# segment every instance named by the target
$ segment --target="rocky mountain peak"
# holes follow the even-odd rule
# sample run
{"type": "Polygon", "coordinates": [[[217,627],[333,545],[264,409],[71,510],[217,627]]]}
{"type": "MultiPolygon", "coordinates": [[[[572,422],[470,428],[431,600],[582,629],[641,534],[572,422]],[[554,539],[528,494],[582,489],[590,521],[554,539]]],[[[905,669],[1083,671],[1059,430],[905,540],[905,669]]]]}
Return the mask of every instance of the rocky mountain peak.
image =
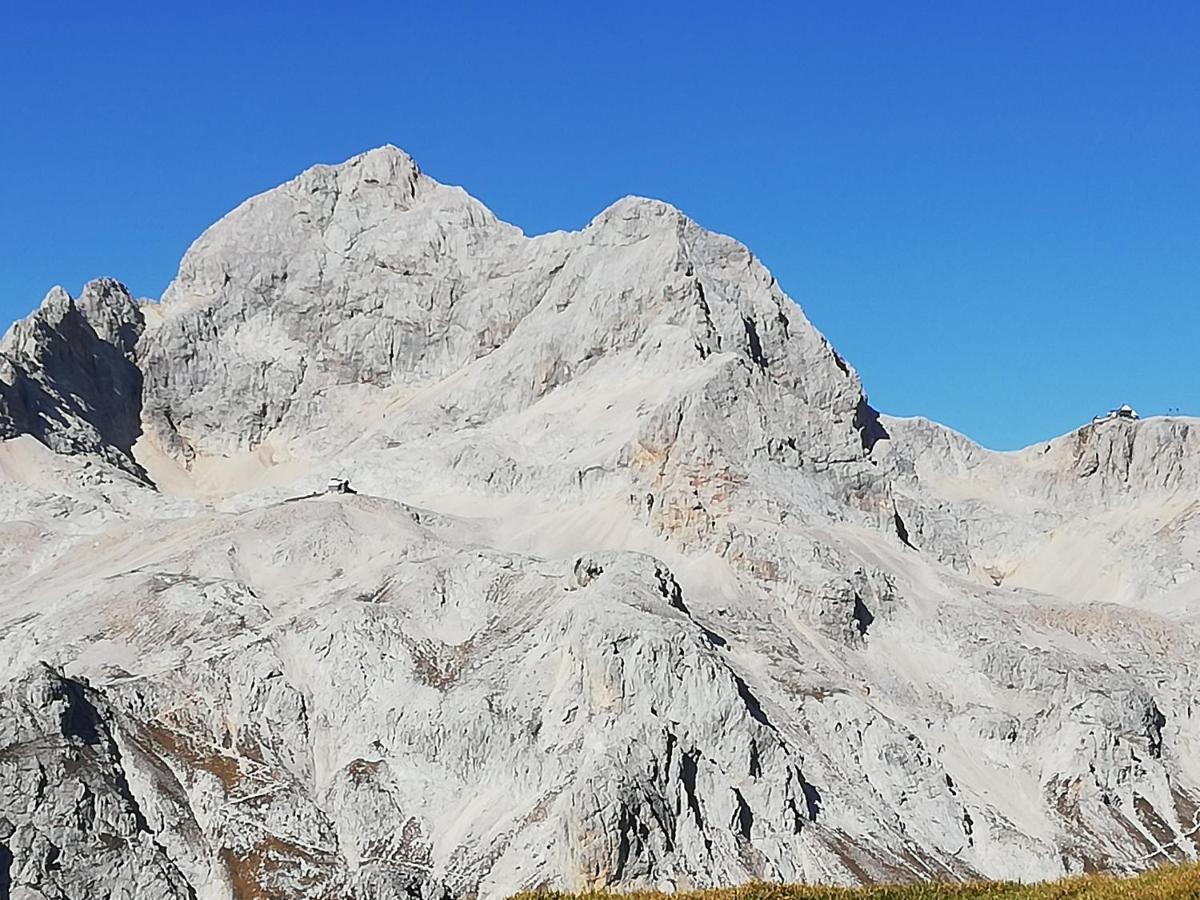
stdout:
{"type": "MultiPolygon", "coordinates": [[[[834,403],[846,435],[862,398],[856,379],[743,246],[700,228],[667,203],[632,197],[618,201],[582,231],[526,238],[465,193],[422,176],[407,154],[387,146],[331,167],[315,167],[289,183],[246,202],[207,231],[189,250],[137,354],[146,373],[147,430],[168,454],[188,464],[196,455],[252,449],[270,434],[303,442],[311,417],[339,417],[347,395],[364,389],[422,391],[451,376],[475,389],[456,388],[452,406],[470,420],[526,408],[600,365],[632,353],[630,373],[668,371],[681,383],[733,352],[823,419],[821,407],[834,403]]],[[[447,427],[420,399],[405,410],[415,427],[447,427]]],[[[335,430],[347,440],[363,433],[361,424],[345,420],[335,430]]],[[[845,434],[821,436],[842,446],[845,434]]]]}
{"type": "Polygon", "coordinates": [[[297,195],[309,194],[317,196],[331,195],[338,200],[363,203],[385,197],[394,209],[402,209],[418,201],[418,193],[423,187],[432,186],[433,182],[423,176],[417,164],[407,153],[391,145],[386,145],[355,156],[337,165],[318,165],[312,167],[284,185],[283,189],[297,195]]]}
{"type": "Polygon", "coordinates": [[[417,162],[403,150],[391,144],[385,144],[351,158],[340,166],[343,171],[352,172],[359,171],[364,182],[378,184],[382,186],[402,186],[410,191],[421,174],[417,162]]]}
{"type": "Polygon", "coordinates": [[[644,238],[656,233],[670,235],[690,223],[686,216],[672,205],[660,200],[630,195],[616,201],[592,219],[587,228],[591,230],[606,230],[637,238],[644,238]]]}
{"type": "Polygon", "coordinates": [[[579,231],[527,237],[460,189],[438,184],[393,146],[301,175],[240,205],[196,239],[161,302],[137,304],[117,281],[90,282],[76,299],[57,288],[0,345],[0,884],[49,896],[261,897],[504,898],[523,888],[679,888],[770,880],[838,883],[980,877],[1028,880],[1099,868],[1123,871],[1194,855],[1200,796],[1196,599],[1200,583],[1200,431],[1193,420],[1106,421],[1016,453],[993,453],[933,422],[879,417],[856,375],[747,248],[658,201],[624,197],[579,231]]]}
{"type": "Polygon", "coordinates": [[[140,431],[142,376],[131,357],[144,327],[144,316],[123,285],[112,279],[90,281],[76,301],[61,286],[52,289],[32,315],[12,327],[0,343],[0,433],[10,437],[28,433],[58,452],[92,454],[137,474],[141,471],[132,458],[132,447],[140,431]]]}

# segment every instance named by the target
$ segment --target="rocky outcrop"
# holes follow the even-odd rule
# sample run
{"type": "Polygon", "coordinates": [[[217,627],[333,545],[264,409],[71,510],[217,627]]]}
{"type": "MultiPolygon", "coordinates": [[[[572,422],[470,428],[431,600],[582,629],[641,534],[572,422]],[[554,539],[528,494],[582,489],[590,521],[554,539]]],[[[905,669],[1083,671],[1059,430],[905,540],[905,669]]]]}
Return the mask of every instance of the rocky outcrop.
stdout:
{"type": "Polygon", "coordinates": [[[100,696],[78,683],[40,666],[6,685],[0,697],[0,883],[5,896],[51,898],[55,900],[112,894],[114,886],[128,895],[194,899],[197,893],[158,840],[130,788],[125,762],[114,736],[114,717],[100,696]]]}
{"type": "Polygon", "coordinates": [[[132,448],[141,430],[142,372],[131,359],[144,324],[142,313],[122,284],[107,279],[90,282],[76,301],[61,288],[54,288],[31,317],[14,325],[0,342],[0,436],[12,438],[27,433],[58,452],[93,455],[134,472],[140,471],[132,456],[132,448]]]}
{"type": "Polygon", "coordinates": [[[999,584],[1013,584],[1157,609],[1170,606],[1182,611],[1194,579],[1196,497],[1200,491],[1200,435],[1193,419],[1159,417],[1143,421],[1112,420],[1086,425],[1071,434],[1012,453],[993,453],[936,424],[922,420],[887,420],[887,426],[896,439],[881,446],[878,456],[890,474],[898,509],[917,546],[959,571],[999,584]]]}
{"type": "Polygon", "coordinates": [[[133,897],[497,897],[540,885],[680,888],[760,879],[841,883],[981,876],[1032,879],[1097,868],[1126,871],[1196,855],[1200,808],[1194,614],[1200,539],[1195,421],[1106,422],[1015,454],[994,454],[934,423],[878,416],[856,376],[746,249],[658,201],[626,197],[578,231],[526,237],[463,192],[431,180],[400,150],[382,147],[337,166],[319,166],[237,208],[196,240],[161,303],[137,306],[116,282],[93,282],[75,301],[59,290],[3,340],[0,379],[0,704],[0,876],[30,896],[91,897],[101,880],[133,897]],[[325,492],[329,479],[350,480],[353,492],[325,492]]]}

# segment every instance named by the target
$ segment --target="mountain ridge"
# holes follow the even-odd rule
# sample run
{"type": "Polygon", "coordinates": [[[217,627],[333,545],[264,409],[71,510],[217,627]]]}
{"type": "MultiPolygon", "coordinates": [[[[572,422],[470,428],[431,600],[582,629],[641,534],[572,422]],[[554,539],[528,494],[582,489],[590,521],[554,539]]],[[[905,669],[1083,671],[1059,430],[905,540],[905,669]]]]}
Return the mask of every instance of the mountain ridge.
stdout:
{"type": "Polygon", "coordinates": [[[14,886],[81,897],[95,878],[164,896],[496,897],[543,885],[681,888],[762,880],[840,883],[966,877],[1046,878],[1096,867],[1126,872],[1197,855],[1200,727],[1194,709],[1200,545],[1200,430],[1182,418],[1100,423],[1014,453],[991,452],[933,423],[878,415],[857,376],[747,249],[658,201],[623,198],[578,231],[525,237],[460,189],[438,185],[396,148],[379,148],[336,166],[319,166],[238,206],[192,243],[161,303],[139,304],[114,280],[89,283],[77,303],[61,290],[0,342],[0,574],[0,695],[15,730],[0,737],[0,810],[14,886]],[[88,697],[104,746],[45,711],[50,697],[88,697]],[[30,810],[19,797],[51,763],[68,774],[30,810]],[[329,479],[349,479],[353,493],[326,492],[329,479]],[[129,788],[106,792],[115,771],[129,788]]]}

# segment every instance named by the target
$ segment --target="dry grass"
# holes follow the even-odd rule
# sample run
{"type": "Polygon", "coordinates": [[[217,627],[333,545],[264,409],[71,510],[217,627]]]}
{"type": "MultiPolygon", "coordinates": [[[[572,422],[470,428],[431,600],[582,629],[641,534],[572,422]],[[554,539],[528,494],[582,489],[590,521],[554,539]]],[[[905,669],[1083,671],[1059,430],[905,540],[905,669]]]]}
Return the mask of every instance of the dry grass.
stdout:
{"type": "Polygon", "coordinates": [[[1126,878],[1092,875],[1039,884],[1025,885],[1003,882],[984,882],[960,885],[944,884],[915,884],[858,888],[836,888],[794,885],[751,884],[739,887],[667,894],[649,891],[614,894],[598,891],[573,894],[550,892],[531,892],[519,895],[514,900],[658,900],[939,900],[953,898],[964,900],[1127,900],[1175,900],[1179,898],[1200,898],[1200,865],[1162,867],[1135,877],[1126,878]]]}
{"type": "Polygon", "coordinates": [[[156,724],[147,724],[141,737],[148,739],[149,746],[144,746],[152,752],[164,753],[177,759],[184,765],[197,770],[204,770],[216,776],[221,782],[226,792],[231,792],[241,779],[241,775],[237,758],[223,753],[219,750],[187,734],[156,724]]]}

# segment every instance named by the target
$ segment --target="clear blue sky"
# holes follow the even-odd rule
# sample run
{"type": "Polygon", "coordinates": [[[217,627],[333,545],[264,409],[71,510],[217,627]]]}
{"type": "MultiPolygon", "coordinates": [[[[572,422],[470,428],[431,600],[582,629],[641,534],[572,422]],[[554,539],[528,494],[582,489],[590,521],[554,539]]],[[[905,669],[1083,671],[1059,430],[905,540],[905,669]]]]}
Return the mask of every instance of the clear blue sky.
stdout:
{"type": "Polygon", "coordinates": [[[1070,429],[1095,412],[1126,401],[1148,412],[1200,408],[1200,2],[1077,2],[478,4],[185,4],[9,3],[0,22],[0,319],[23,316],[55,282],[75,293],[88,278],[113,274],[141,295],[159,296],[190,241],[231,206],[317,162],[334,162],[386,141],[404,147],[434,178],[462,185],[528,233],[579,227],[616,198],[630,192],[669,200],[704,225],[745,241],[862,375],[874,405],[887,413],[928,415],[999,449],[1020,446],[1070,429]]]}

